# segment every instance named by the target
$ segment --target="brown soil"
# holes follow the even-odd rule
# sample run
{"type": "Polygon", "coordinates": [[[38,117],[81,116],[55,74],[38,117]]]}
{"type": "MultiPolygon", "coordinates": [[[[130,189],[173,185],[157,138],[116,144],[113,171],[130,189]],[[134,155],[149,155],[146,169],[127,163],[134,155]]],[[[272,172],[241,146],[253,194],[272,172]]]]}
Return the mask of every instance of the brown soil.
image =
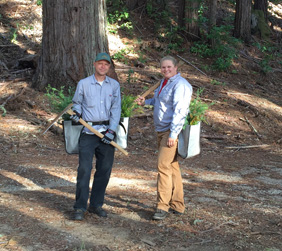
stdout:
{"type": "MultiPolygon", "coordinates": [[[[30,88],[30,78],[34,72],[31,66],[20,68],[16,62],[30,53],[37,54],[40,34],[23,34],[13,46],[6,41],[10,26],[32,17],[22,15],[32,9],[34,23],[40,7],[27,1],[4,1],[1,7],[2,18],[11,18],[9,25],[1,21],[1,35],[0,60],[1,64],[0,105],[5,103],[6,117],[0,117],[0,222],[0,250],[148,250],[225,250],[281,250],[282,198],[282,160],[281,153],[282,131],[281,84],[282,74],[278,71],[264,75],[257,72],[258,66],[254,61],[239,56],[232,67],[237,73],[216,73],[208,72],[206,76],[190,65],[184,63],[179,70],[189,81],[195,90],[204,86],[204,102],[215,102],[207,114],[208,124],[202,124],[201,143],[201,154],[190,159],[179,159],[184,183],[186,210],[183,216],[170,215],[163,221],[152,221],[151,217],[154,212],[156,200],[156,162],[157,156],[156,141],[151,112],[146,110],[144,115],[131,118],[128,147],[129,157],[117,151],[111,179],[108,188],[104,207],[109,213],[108,219],[104,219],[88,214],[83,222],[75,222],[69,219],[74,201],[78,155],[69,155],[65,152],[61,126],[57,123],[46,134],[42,134],[45,127],[56,115],[50,112],[49,103],[45,95],[30,88]],[[211,84],[211,80],[217,80],[217,84],[211,84]]],[[[161,55],[151,43],[143,46],[150,48],[150,53],[146,54],[148,67],[143,68],[125,65],[117,62],[117,73],[125,92],[136,95],[142,93],[156,82],[151,76],[159,77],[158,62],[161,55]],[[129,69],[134,71],[128,83],[129,69]]],[[[198,67],[206,62],[186,52],[180,55],[198,67]]],[[[243,49],[250,55],[260,56],[259,51],[250,46],[243,49]]],[[[110,49],[112,54],[120,49],[116,40],[111,39],[110,49]]]]}

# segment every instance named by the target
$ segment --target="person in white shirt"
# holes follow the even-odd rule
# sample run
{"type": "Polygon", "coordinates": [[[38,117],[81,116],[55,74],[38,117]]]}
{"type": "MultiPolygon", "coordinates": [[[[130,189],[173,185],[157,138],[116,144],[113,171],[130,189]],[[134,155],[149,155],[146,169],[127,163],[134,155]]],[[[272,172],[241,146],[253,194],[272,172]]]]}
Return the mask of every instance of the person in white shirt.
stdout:
{"type": "Polygon", "coordinates": [[[101,217],[107,217],[106,211],[102,208],[104,201],[105,191],[110,178],[114,157],[115,148],[110,143],[115,139],[115,132],[120,121],[121,105],[120,84],[115,80],[106,75],[109,71],[111,64],[111,57],[106,53],[99,53],[96,58],[94,64],[95,70],[95,74],[79,81],[73,99],[73,110],[75,114],[70,118],[77,123],[81,118],[98,131],[104,134],[104,137],[101,139],[86,128],[84,128],[79,140],[79,164],[77,172],[76,199],[74,206],[73,220],[83,220],[87,207],[89,196],[89,184],[94,154],[96,158],[96,166],[88,210],[90,213],[94,213],[101,217]]]}
{"type": "Polygon", "coordinates": [[[170,56],[166,56],[160,60],[161,72],[164,76],[159,87],[155,90],[154,97],[146,100],[140,96],[136,99],[137,104],[142,105],[154,105],[154,123],[157,134],[158,146],[158,169],[157,192],[157,208],[153,218],[155,220],[161,220],[166,218],[169,210],[176,214],[181,214],[185,211],[183,187],[181,173],[177,159],[178,151],[177,153],[178,136],[184,124],[185,119],[189,112],[189,107],[192,94],[192,87],[187,80],[182,77],[177,71],[177,64],[176,59],[170,56]]]}

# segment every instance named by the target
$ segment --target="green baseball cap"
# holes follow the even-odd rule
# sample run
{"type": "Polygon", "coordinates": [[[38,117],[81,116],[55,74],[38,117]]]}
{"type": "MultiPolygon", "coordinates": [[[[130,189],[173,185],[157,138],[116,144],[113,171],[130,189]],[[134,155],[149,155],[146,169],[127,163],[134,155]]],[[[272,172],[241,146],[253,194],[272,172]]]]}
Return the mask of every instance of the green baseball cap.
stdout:
{"type": "Polygon", "coordinates": [[[95,62],[102,60],[105,60],[109,62],[110,63],[111,63],[111,59],[109,55],[106,53],[99,53],[96,57],[95,62]]]}

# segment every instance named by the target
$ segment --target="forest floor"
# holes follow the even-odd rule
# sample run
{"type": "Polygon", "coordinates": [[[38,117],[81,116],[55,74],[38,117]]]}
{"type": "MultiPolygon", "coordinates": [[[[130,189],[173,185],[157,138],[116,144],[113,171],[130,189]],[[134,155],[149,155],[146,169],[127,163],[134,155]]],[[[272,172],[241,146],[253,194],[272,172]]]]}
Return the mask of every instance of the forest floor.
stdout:
{"type": "MultiPolygon", "coordinates": [[[[78,155],[68,155],[65,151],[61,127],[58,123],[43,135],[44,128],[57,115],[50,111],[49,102],[45,94],[30,88],[30,79],[33,73],[33,68],[18,65],[19,60],[29,54],[39,53],[38,38],[24,34],[13,44],[7,43],[6,36],[10,31],[3,18],[9,13],[11,19],[27,19],[39,12],[39,7],[29,1],[5,1],[1,6],[1,35],[0,60],[1,64],[0,101],[7,111],[6,116],[0,118],[0,250],[21,250],[25,251],[52,250],[95,250],[99,251],[172,250],[202,251],[251,250],[275,251],[282,250],[282,119],[282,73],[278,71],[265,74],[259,73],[259,67],[252,58],[260,56],[256,48],[250,46],[242,49],[250,58],[239,56],[232,67],[234,73],[225,73],[209,72],[205,75],[190,65],[183,62],[179,70],[192,85],[195,91],[201,87],[205,87],[203,100],[208,103],[214,102],[207,114],[208,124],[203,123],[201,133],[201,154],[189,159],[179,158],[184,186],[186,209],[184,214],[180,216],[171,214],[163,221],[151,221],[156,206],[157,151],[151,111],[145,111],[144,115],[131,118],[127,151],[130,156],[126,156],[117,150],[111,179],[107,189],[104,208],[108,211],[108,218],[104,219],[88,214],[82,222],[74,222],[70,218],[75,195],[76,173],[78,161],[78,155]]],[[[142,93],[157,81],[151,77],[160,78],[158,62],[162,54],[152,48],[147,55],[147,66],[142,68],[116,62],[116,70],[123,90],[134,95],[142,93]]],[[[124,43],[129,48],[131,40],[112,34],[109,39],[111,55],[121,49],[124,43]]],[[[180,54],[199,68],[203,60],[188,52],[180,54]]],[[[148,36],[148,47],[153,44],[148,36]]],[[[275,68],[281,70],[281,66],[275,64],[275,68]]]]}

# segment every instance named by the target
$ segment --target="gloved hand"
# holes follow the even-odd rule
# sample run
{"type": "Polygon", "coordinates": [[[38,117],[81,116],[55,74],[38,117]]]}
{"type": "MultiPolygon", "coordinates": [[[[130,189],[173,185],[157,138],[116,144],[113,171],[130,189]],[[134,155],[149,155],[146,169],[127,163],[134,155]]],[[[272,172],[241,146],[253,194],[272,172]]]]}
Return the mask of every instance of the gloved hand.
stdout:
{"type": "Polygon", "coordinates": [[[76,111],[74,109],[73,113],[74,111],[74,114],[70,116],[70,120],[71,118],[74,122],[78,123],[81,116],[81,114],[80,114],[76,111]]]}
{"type": "Polygon", "coordinates": [[[115,132],[109,129],[105,132],[103,139],[102,137],[101,141],[106,144],[110,144],[113,140],[115,136],[115,132]]]}

